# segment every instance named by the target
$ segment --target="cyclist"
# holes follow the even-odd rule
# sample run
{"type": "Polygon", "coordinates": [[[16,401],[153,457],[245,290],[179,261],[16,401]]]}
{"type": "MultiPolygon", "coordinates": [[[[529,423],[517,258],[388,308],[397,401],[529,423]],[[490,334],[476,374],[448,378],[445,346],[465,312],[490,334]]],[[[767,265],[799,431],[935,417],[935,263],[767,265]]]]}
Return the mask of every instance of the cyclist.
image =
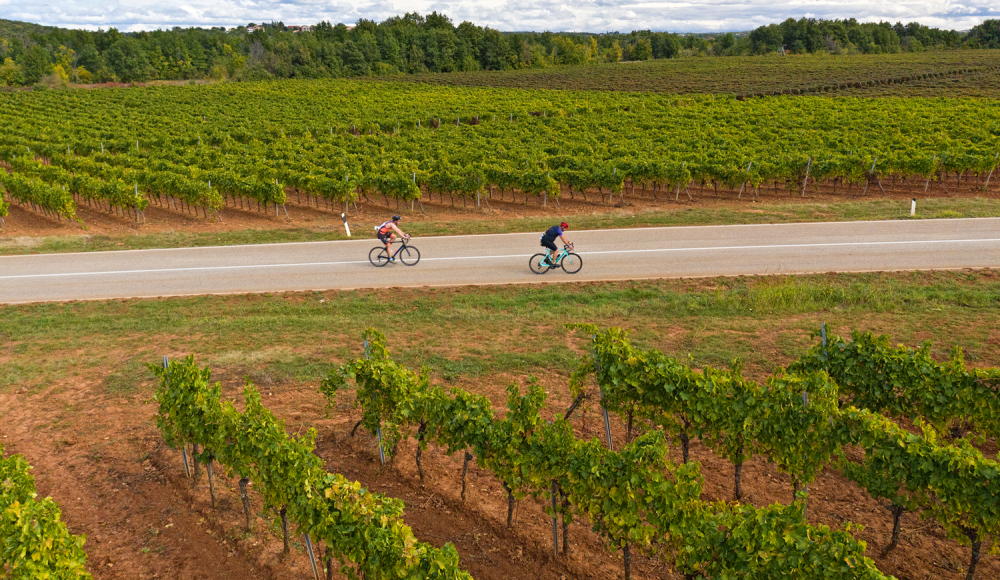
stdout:
{"type": "Polygon", "coordinates": [[[546,230],[541,237],[541,246],[547,248],[547,253],[541,264],[545,266],[552,265],[556,265],[555,261],[555,254],[559,251],[554,242],[556,238],[560,238],[564,244],[572,247],[572,243],[566,239],[564,233],[569,227],[568,223],[563,222],[558,225],[553,226],[546,230]]]}
{"type": "Polygon", "coordinates": [[[401,218],[399,215],[393,215],[391,220],[386,221],[376,228],[378,239],[385,244],[387,254],[390,263],[396,261],[392,257],[391,244],[394,238],[393,230],[404,238],[410,237],[402,231],[397,225],[401,218]]]}

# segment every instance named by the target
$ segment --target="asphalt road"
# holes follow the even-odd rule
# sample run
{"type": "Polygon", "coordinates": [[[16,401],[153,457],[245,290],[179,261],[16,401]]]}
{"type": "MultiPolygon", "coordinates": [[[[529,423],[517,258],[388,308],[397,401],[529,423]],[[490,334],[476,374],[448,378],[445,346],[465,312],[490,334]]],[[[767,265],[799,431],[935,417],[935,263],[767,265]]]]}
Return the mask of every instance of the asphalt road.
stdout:
{"type": "Polygon", "coordinates": [[[12,303],[188,295],[359,288],[524,283],[772,274],[979,268],[997,266],[1000,255],[1000,218],[656,228],[582,231],[568,233],[583,261],[583,269],[573,276],[556,269],[540,276],[528,271],[528,256],[540,251],[537,233],[413,238],[423,257],[415,267],[395,264],[375,269],[366,258],[378,241],[368,238],[347,241],[39,255],[0,257],[0,303],[12,303]]]}

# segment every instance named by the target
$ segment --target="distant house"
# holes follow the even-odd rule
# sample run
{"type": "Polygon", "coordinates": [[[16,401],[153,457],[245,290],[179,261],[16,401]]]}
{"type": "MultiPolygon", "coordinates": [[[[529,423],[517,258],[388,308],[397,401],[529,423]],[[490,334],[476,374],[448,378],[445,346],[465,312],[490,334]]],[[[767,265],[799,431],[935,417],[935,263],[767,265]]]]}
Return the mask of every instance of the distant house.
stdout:
{"type": "Polygon", "coordinates": [[[302,31],[302,27],[301,26],[291,25],[293,26],[288,26],[287,29],[288,31],[293,33],[297,33],[302,31]]]}

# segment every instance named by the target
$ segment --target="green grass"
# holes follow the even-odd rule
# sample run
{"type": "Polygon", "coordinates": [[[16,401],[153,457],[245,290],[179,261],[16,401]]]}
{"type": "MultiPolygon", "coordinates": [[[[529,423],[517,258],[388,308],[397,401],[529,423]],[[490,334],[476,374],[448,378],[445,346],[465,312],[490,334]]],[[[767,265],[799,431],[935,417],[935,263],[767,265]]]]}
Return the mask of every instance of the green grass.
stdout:
{"type": "MultiPolygon", "coordinates": [[[[439,219],[432,212],[425,215],[404,214],[404,229],[417,237],[430,236],[544,231],[557,219],[568,219],[575,230],[644,227],[877,220],[909,219],[909,201],[886,199],[829,203],[795,202],[747,202],[744,207],[677,206],[669,209],[642,210],[627,207],[606,209],[595,205],[594,212],[563,215],[553,208],[552,215],[503,219],[486,219],[471,213],[468,219],[439,219]]],[[[101,251],[281,243],[338,240],[348,239],[341,228],[318,228],[259,229],[206,233],[177,232],[112,236],[64,236],[39,238],[28,241],[0,237],[0,255],[101,251]]],[[[919,201],[916,219],[1000,217],[1000,200],[979,197],[965,198],[925,198],[919,201]]]]}
{"type": "Polygon", "coordinates": [[[148,360],[149,357],[137,356],[126,360],[123,364],[114,367],[104,380],[103,385],[106,392],[110,394],[121,395],[133,394],[142,383],[147,383],[156,378],[146,364],[154,361],[148,360]]]}
{"type": "Polygon", "coordinates": [[[76,389],[81,381],[98,380],[110,394],[131,395],[154,384],[142,363],[157,363],[163,355],[175,357],[193,353],[222,379],[237,384],[246,376],[266,386],[316,384],[332,365],[359,354],[362,329],[371,325],[386,332],[395,355],[408,366],[429,365],[435,377],[449,382],[499,374],[567,374],[577,359],[563,325],[573,321],[634,328],[637,343],[694,360],[694,364],[726,365],[735,357],[745,359],[750,376],[768,374],[803,350],[821,321],[829,323],[832,332],[846,333],[855,328],[891,333],[894,339],[913,345],[930,338],[937,354],[945,358],[952,344],[964,346],[971,364],[996,365],[1000,347],[990,334],[1000,320],[1000,272],[968,272],[822,275],[795,277],[754,277],[494,287],[303,293],[4,306],[0,308],[0,391],[61,385],[76,389]]]}

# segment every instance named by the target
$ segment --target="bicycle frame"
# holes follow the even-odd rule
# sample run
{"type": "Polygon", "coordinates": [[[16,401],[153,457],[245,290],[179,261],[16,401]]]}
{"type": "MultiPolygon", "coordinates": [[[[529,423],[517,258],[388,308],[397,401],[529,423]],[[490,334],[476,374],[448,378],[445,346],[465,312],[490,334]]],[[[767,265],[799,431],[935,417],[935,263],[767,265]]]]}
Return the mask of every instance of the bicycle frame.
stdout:
{"type": "Polygon", "coordinates": [[[547,257],[551,266],[553,267],[569,254],[569,250],[568,247],[564,247],[556,253],[554,260],[553,258],[551,250],[547,250],[547,257]]]}
{"type": "Polygon", "coordinates": [[[395,259],[396,255],[403,249],[405,248],[407,243],[407,239],[403,238],[397,240],[392,240],[389,244],[401,243],[400,247],[394,252],[391,254],[390,259],[395,259]]]}

